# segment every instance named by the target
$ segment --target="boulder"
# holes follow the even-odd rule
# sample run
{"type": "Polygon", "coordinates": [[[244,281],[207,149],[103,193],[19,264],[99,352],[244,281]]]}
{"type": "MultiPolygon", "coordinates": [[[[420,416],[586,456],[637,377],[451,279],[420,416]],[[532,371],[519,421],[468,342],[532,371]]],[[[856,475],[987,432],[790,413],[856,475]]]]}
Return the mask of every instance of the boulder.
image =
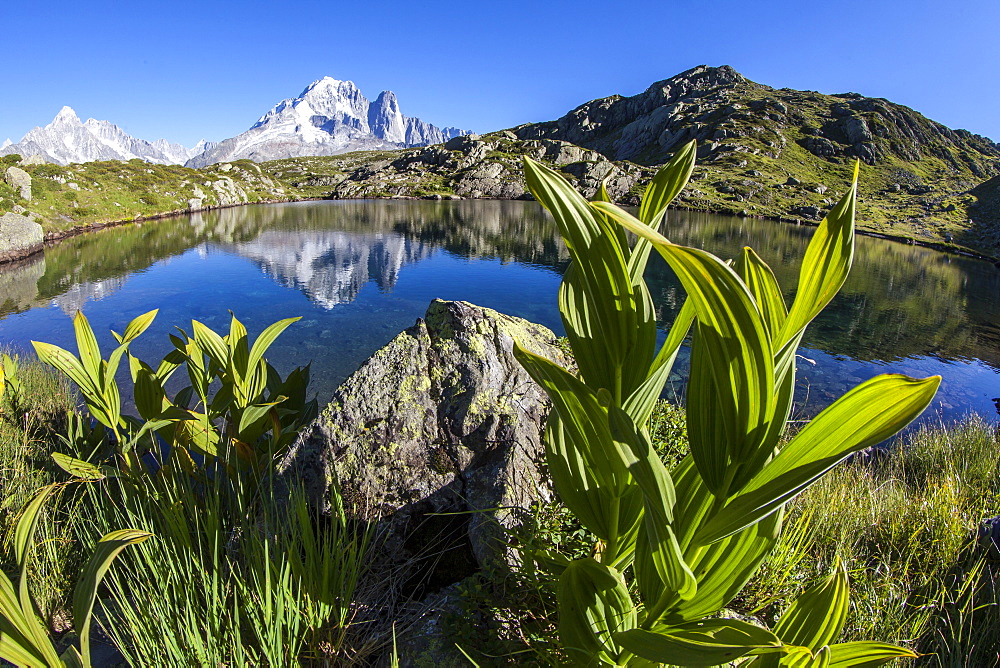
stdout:
{"type": "Polygon", "coordinates": [[[453,151],[458,151],[467,152],[473,148],[477,144],[481,136],[474,134],[455,136],[444,144],[444,148],[453,151]]]}
{"type": "Polygon", "coordinates": [[[25,257],[41,249],[44,241],[44,235],[41,226],[29,218],[15,213],[5,213],[0,219],[0,262],[25,257]]]}
{"type": "Polygon", "coordinates": [[[26,165],[39,165],[46,164],[47,161],[43,155],[36,153],[21,161],[21,164],[26,165]]]}
{"type": "Polygon", "coordinates": [[[550,404],[543,390],[532,381],[511,354],[514,343],[563,365],[569,364],[550,329],[468,303],[434,300],[423,318],[378,351],[341,385],[320,415],[292,446],[278,469],[285,487],[302,486],[311,500],[328,506],[331,483],[338,480],[346,511],[359,519],[377,523],[386,541],[381,552],[399,563],[432,553],[450,555],[441,561],[447,572],[423,573],[420,578],[435,580],[435,588],[447,586],[483,567],[504,568],[517,558],[504,533],[533,502],[551,498],[551,490],[543,472],[544,450],[542,435],[550,404]],[[473,563],[457,563],[462,554],[467,554],[473,563]]]}
{"type": "Polygon", "coordinates": [[[19,190],[21,198],[29,201],[32,199],[31,188],[31,176],[25,171],[17,167],[12,166],[7,168],[5,175],[5,180],[8,185],[15,189],[19,190]]]}

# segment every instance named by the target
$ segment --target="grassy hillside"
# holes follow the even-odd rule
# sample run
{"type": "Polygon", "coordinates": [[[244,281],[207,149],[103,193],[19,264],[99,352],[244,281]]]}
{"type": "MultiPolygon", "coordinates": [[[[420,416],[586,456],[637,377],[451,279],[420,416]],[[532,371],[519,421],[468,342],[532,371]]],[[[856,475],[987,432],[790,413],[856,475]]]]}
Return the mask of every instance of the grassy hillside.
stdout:
{"type": "Polygon", "coordinates": [[[0,179],[0,212],[27,210],[41,224],[47,235],[57,234],[71,229],[216,206],[297,198],[258,165],[248,160],[219,164],[203,169],[192,169],[179,166],[150,164],[139,160],[94,162],[62,166],[50,164],[20,164],[18,155],[0,157],[0,173],[13,164],[31,175],[31,201],[23,199],[18,191],[0,179]]]}

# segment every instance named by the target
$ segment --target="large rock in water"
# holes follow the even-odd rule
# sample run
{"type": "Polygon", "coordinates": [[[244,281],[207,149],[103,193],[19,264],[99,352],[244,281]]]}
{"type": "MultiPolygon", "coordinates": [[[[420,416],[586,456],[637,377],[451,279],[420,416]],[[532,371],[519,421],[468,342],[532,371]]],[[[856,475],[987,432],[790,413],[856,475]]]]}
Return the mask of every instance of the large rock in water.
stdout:
{"type": "MultiPolygon", "coordinates": [[[[545,392],[532,381],[511,354],[515,339],[524,348],[566,366],[568,362],[550,329],[465,302],[433,301],[424,317],[381,349],[345,381],[311,427],[304,431],[282,464],[282,477],[290,484],[302,483],[312,500],[326,502],[333,479],[339,480],[345,507],[359,517],[380,523],[388,532],[384,551],[404,561],[430,549],[470,553],[478,566],[502,566],[512,558],[504,530],[517,521],[517,511],[552,494],[541,469],[544,458],[542,433],[549,406],[545,392]]],[[[421,576],[435,580],[433,588],[443,587],[471,573],[467,565],[445,559],[446,572],[421,576]]]]}
{"type": "Polygon", "coordinates": [[[0,219],[0,262],[16,259],[27,256],[42,248],[44,236],[41,226],[30,218],[14,213],[5,213],[0,219]]]}

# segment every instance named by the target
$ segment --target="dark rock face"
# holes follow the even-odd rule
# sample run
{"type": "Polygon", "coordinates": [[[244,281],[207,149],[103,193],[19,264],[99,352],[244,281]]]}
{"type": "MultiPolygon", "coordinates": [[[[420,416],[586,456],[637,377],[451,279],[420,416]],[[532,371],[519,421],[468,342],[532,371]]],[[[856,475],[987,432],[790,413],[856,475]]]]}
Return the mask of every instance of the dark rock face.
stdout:
{"type": "MultiPolygon", "coordinates": [[[[542,434],[549,405],[543,391],[531,380],[512,356],[513,343],[563,364],[568,363],[550,331],[538,325],[466,303],[435,300],[424,318],[376,353],[342,385],[312,427],[303,433],[282,464],[282,475],[289,483],[301,481],[311,499],[327,500],[333,479],[340,482],[346,509],[359,518],[380,523],[388,531],[384,552],[402,561],[428,549],[442,549],[437,534],[453,533],[445,543],[454,556],[467,549],[478,565],[500,565],[514,557],[506,543],[504,529],[516,522],[518,510],[552,494],[541,469],[544,458],[542,434]]],[[[426,574],[440,588],[468,574],[467,565],[451,565],[451,573],[426,574]]]]}

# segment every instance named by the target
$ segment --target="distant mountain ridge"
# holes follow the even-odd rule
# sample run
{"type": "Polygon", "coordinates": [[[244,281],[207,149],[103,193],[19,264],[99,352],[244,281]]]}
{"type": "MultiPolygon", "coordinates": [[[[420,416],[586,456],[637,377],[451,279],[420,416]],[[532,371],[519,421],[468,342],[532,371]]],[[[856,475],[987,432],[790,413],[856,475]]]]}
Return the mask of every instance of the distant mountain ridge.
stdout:
{"type": "Polygon", "coordinates": [[[64,106],[49,125],[32,129],[17,143],[5,143],[0,149],[0,155],[19,154],[25,157],[40,155],[45,161],[61,165],[102,160],[120,160],[125,161],[137,158],[154,164],[180,164],[201,153],[210,145],[203,141],[190,149],[178,144],[161,139],[151,142],[133,137],[116,125],[106,120],[89,119],[85,122],[81,122],[75,111],[69,106],[64,106]]]}
{"type": "Polygon", "coordinates": [[[352,82],[325,77],[310,83],[298,97],[285,99],[274,106],[245,132],[220,142],[201,141],[191,148],[162,139],[152,142],[134,138],[112,122],[92,119],[82,123],[72,107],[64,106],[49,125],[32,129],[18,142],[5,141],[0,147],[0,155],[19,154],[26,158],[38,155],[47,162],[63,165],[93,161],[138,159],[157,164],[185,164],[191,167],[201,167],[224,161],[243,159],[258,161],[293,157],[332,155],[359,150],[388,150],[440,143],[470,132],[451,127],[440,128],[418,118],[403,116],[396,94],[385,90],[371,103],[352,82]]]}
{"type": "Polygon", "coordinates": [[[246,132],[218,143],[215,147],[191,159],[185,166],[200,167],[219,162],[247,158],[258,162],[293,157],[334,155],[359,150],[387,150],[440,143],[470,132],[451,127],[439,128],[416,118],[403,116],[398,100],[392,91],[383,91],[374,102],[368,101],[353,82],[324,77],[308,85],[298,97],[283,100],[266,113],[246,132]]]}

